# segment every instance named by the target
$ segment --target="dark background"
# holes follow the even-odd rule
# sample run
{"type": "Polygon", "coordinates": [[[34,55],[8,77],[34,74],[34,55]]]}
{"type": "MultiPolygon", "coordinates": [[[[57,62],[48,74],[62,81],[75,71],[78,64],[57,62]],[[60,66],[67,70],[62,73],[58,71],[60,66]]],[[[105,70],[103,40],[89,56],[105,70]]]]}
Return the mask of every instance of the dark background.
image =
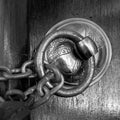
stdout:
{"type": "Polygon", "coordinates": [[[51,27],[55,24],[60,21],[68,18],[75,17],[85,18],[93,21],[103,28],[109,38],[112,45],[113,53],[112,60],[108,70],[102,79],[98,83],[93,86],[89,88],[81,95],[71,98],[62,98],[54,96],[47,103],[33,111],[31,117],[35,120],[120,120],[120,0],[27,0],[0,0],[0,53],[1,55],[0,64],[12,67],[20,66],[32,53],[33,49],[38,45],[42,38],[51,27]]]}

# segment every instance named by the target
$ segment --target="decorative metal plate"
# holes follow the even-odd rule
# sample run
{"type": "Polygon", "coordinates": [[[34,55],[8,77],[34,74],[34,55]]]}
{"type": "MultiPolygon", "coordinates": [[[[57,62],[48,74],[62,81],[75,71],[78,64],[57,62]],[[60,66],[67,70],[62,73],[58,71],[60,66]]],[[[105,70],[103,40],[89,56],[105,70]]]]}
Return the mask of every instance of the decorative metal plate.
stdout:
{"type": "Polygon", "coordinates": [[[75,31],[82,35],[83,37],[88,36],[92,38],[96,44],[99,49],[99,51],[95,56],[95,73],[93,79],[93,80],[90,85],[90,86],[92,85],[101,79],[101,78],[107,70],[111,60],[112,54],[112,50],[111,45],[109,39],[106,34],[100,26],[99,26],[95,23],[89,20],[81,18],[73,18],[65,20],[61,22],[60,22],[52,27],[47,33],[46,35],[52,32],[54,32],[58,30],[70,30],[75,31]]]}

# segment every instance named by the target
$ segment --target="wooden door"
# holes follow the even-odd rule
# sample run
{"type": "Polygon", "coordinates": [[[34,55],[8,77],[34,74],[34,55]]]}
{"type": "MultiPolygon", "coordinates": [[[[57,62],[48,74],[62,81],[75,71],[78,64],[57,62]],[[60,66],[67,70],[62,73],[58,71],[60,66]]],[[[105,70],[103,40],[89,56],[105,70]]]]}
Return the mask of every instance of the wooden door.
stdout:
{"type": "MultiPolygon", "coordinates": [[[[27,35],[27,0],[0,0],[0,66],[5,66],[11,68],[17,68],[21,67],[22,63],[26,61],[28,59],[29,53],[29,47],[30,47],[27,35]]],[[[12,89],[17,87],[20,86],[20,81],[16,80],[9,80],[9,85],[8,82],[0,82],[0,95],[4,95],[7,88],[8,86],[8,89],[12,89]]]]}
{"type": "MultiPolygon", "coordinates": [[[[53,96],[50,100],[40,107],[32,111],[32,115],[31,116],[32,120],[119,120],[120,118],[120,58],[120,14],[120,0],[27,0],[0,0],[0,65],[4,65],[12,68],[16,67],[20,67],[25,60],[29,57],[29,54],[32,54],[33,49],[38,45],[42,38],[51,27],[59,21],[73,17],[77,17],[84,18],[91,20],[101,26],[108,36],[112,45],[113,53],[112,60],[108,70],[102,79],[98,83],[93,86],[89,88],[81,95],[71,98],[64,98],[53,96]]],[[[10,81],[10,88],[16,87],[18,83],[14,81],[10,81]]],[[[0,83],[3,87],[4,90],[4,84],[0,83]]]]}
{"type": "Polygon", "coordinates": [[[29,29],[30,49],[30,53],[32,53],[33,49],[38,45],[41,40],[41,39],[51,27],[59,21],[73,17],[84,18],[91,20],[101,26],[108,36],[112,45],[113,53],[112,60],[110,65],[109,68],[104,76],[98,83],[93,86],[89,88],[81,95],[71,98],[62,98],[55,96],[54,96],[45,104],[38,108],[32,111],[32,119],[35,120],[119,120],[120,118],[120,1],[118,0],[29,0],[28,3],[28,11],[29,29]]]}

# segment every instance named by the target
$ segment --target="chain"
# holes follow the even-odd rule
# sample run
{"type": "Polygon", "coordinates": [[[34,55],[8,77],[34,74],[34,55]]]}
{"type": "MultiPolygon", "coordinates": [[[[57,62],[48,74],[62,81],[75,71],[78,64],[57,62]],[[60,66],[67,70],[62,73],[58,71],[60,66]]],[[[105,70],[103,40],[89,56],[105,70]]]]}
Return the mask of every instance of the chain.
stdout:
{"type": "MultiPolygon", "coordinates": [[[[28,107],[28,103],[30,107],[34,100],[34,102],[33,106],[30,108],[33,109],[37,107],[38,107],[43,104],[54,94],[63,86],[64,82],[64,78],[62,74],[60,72],[55,66],[51,65],[46,65],[46,66],[49,70],[42,78],[38,83],[37,85],[33,86],[26,91],[25,90],[24,94],[27,98],[30,94],[30,96],[27,102],[26,101],[28,107]],[[53,84],[52,88],[50,88],[46,85],[50,82],[53,84]],[[53,81],[55,78],[55,82],[53,83],[52,79],[53,81]],[[36,102],[35,100],[36,98],[36,102]]],[[[27,99],[26,97],[25,99],[27,99]]]]}
{"type": "Polygon", "coordinates": [[[21,68],[19,68],[9,69],[9,68],[4,66],[0,66],[0,73],[1,71],[0,81],[7,81],[11,79],[13,80],[17,80],[23,78],[27,78],[33,76],[32,70],[27,67],[29,66],[34,63],[33,62],[32,60],[30,61],[28,61],[23,64],[21,68]]]}
{"type": "MultiPolygon", "coordinates": [[[[11,97],[12,95],[17,96],[18,100],[23,101],[25,101],[26,106],[32,107],[31,108],[31,109],[35,108],[46,102],[46,101],[62,87],[64,83],[64,78],[62,74],[60,72],[55,66],[51,65],[45,65],[45,66],[47,69],[47,73],[39,80],[38,84],[33,86],[29,88],[25,91],[23,92],[22,90],[16,89],[11,89],[7,91],[5,95],[5,99],[9,99],[13,101],[14,101],[11,97]],[[51,88],[48,84],[50,83],[52,85],[51,88]]],[[[25,78],[34,78],[38,75],[36,74],[35,74],[31,68],[32,64],[33,66],[33,61],[31,60],[24,63],[21,68],[19,68],[9,69],[9,68],[4,66],[0,66],[0,71],[1,75],[0,77],[0,81],[3,82],[11,80],[17,80],[25,78]]],[[[1,97],[2,100],[1,101],[4,99],[1,97]]]]}
{"type": "MultiPolygon", "coordinates": [[[[33,62],[34,61],[30,60],[28,61],[27,61],[23,64],[21,68],[17,68],[11,69],[7,67],[3,66],[0,66],[0,82],[6,82],[10,80],[18,80],[24,78],[31,78],[31,75],[33,79],[33,75],[35,78],[35,74],[33,74],[33,72],[30,68],[33,63],[33,62]]],[[[7,90],[7,91],[4,96],[5,98],[2,98],[2,96],[0,96],[1,100],[0,98],[0,102],[4,101],[2,99],[4,99],[5,102],[6,99],[14,100],[10,97],[14,95],[15,96],[16,96],[21,100],[22,98],[22,101],[25,97],[24,93],[20,90],[18,89],[11,89],[7,90]]]]}

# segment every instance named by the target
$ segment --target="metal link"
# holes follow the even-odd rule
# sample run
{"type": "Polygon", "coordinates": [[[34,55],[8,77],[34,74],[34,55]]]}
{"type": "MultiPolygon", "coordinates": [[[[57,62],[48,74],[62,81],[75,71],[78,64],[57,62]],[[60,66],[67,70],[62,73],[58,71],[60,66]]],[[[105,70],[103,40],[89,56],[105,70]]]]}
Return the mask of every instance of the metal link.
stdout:
{"type": "Polygon", "coordinates": [[[22,65],[21,69],[22,73],[25,73],[28,66],[31,66],[29,65],[33,64],[33,60],[29,60],[31,61],[27,61],[22,65]]]}
{"type": "Polygon", "coordinates": [[[39,81],[38,85],[34,86],[30,88],[26,91],[24,93],[26,97],[25,99],[27,99],[27,96],[31,95],[30,96],[28,100],[30,101],[31,100],[33,104],[33,100],[34,102],[34,103],[31,109],[33,109],[40,106],[40,105],[44,103],[48,100],[49,100],[50,97],[54,94],[63,86],[64,82],[64,78],[62,74],[60,73],[58,69],[51,65],[47,65],[48,68],[52,70],[51,72],[50,70],[47,74],[46,72],[45,76],[39,81]],[[55,80],[54,82],[55,86],[54,84],[51,89],[47,86],[47,82],[49,82],[54,79],[55,80]],[[35,100],[36,97],[40,98],[36,101],[35,100]],[[54,68],[54,72],[53,70],[54,68]]]}
{"type": "MultiPolygon", "coordinates": [[[[30,61],[26,61],[22,66],[21,69],[22,73],[25,73],[29,66],[30,66],[34,63],[33,60],[28,60],[30,61]]],[[[32,72],[32,74],[27,77],[30,78],[34,78],[38,75],[37,74],[33,74],[32,72]]]]}
{"type": "MultiPolygon", "coordinates": [[[[27,90],[24,92],[25,96],[28,96],[34,92],[37,87],[39,89],[37,90],[41,93],[39,93],[42,97],[44,95],[43,86],[45,86],[45,85],[50,89],[51,88],[52,90],[53,86],[50,87],[48,84],[50,83],[47,83],[51,81],[49,80],[54,78],[55,79],[54,83],[59,83],[59,82],[62,84],[59,84],[57,89],[61,88],[61,87],[64,83],[64,79],[62,75],[59,70],[55,67],[51,65],[45,65],[46,67],[47,68],[53,71],[49,71],[40,81],[36,87],[36,85],[31,87],[27,90]]],[[[55,89],[57,88],[53,89],[51,93],[53,94],[54,93],[56,92],[53,92],[57,90],[55,89]]]]}
{"type": "MultiPolygon", "coordinates": [[[[26,62],[22,65],[22,66],[21,68],[17,68],[11,69],[7,67],[3,66],[0,66],[0,74],[1,72],[0,77],[0,81],[2,82],[10,80],[18,80],[24,78],[29,78],[29,76],[33,75],[33,73],[31,69],[30,68],[31,64],[32,66],[33,61],[31,60],[26,62]]],[[[14,99],[11,97],[17,96],[21,101],[21,99],[23,100],[25,99],[25,95],[24,92],[18,89],[12,89],[8,90],[5,94],[5,99],[13,100],[14,99]]]]}
{"type": "MultiPolygon", "coordinates": [[[[3,72],[10,73],[11,73],[10,69],[4,66],[0,66],[0,70],[1,74],[5,73],[3,72]]],[[[7,81],[9,79],[5,78],[3,75],[1,76],[0,77],[0,81],[7,81]]]]}
{"type": "MultiPolygon", "coordinates": [[[[13,101],[18,99],[24,101],[27,107],[31,107],[29,108],[31,109],[35,108],[44,103],[54,94],[63,86],[64,82],[64,78],[62,74],[60,72],[55,66],[51,65],[45,65],[48,71],[43,78],[39,81],[37,85],[33,85],[35,86],[29,88],[24,92],[18,89],[11,89],[6,92],[5,96],[5,100],[9,100],[8,99],[13,101]],[[39,100],[37,101],[35,100],[38,95],[39,100]],[[50,82],[51,86],[51,87],[48,85],[50,82]]],[[[0,70],[1,74],[0,81],[7,81],[11,79],[12,80],[18,80],[24,78],[29,78],[36,77],[36,76],[30,68],[33,63],[33,61],[31,60],[24,63],[21,68],[18,68],[10,69],[6,67],[2,66],[0,66],[0,70]]]]}
{"type": "Polygon", "coordinates": [[[27,96],[31,95],[35,90],[36,89],[36,85],[33,86],[29,88],[24,92],[25,98],[25,99],[29,98],[27,96]]]}
{"type": "Polygon", "coordinates": [[[60,74],[61,78],[60,80],[61,80],[59,84],[54,87],[53,88],[52,90],[51,88],[50,94],[53,95],[54,94],[63,87],[64,83],[64,78],[62,74],[60,74]]]}
{"type": "Polygon", "coordinates": [[[17,95],[20,99],[24,100],[25,98],[25,97],[24,93],[20,90],[16,89],[11,89],[13,90],[8,90],[6,93],[5,97],[8,99],[10,97],[12,97],[12,95],[17,95]]]}
{"type": "Polygon", "coordinates": [[[46,84],[48,82],[52,79],[54,78],[54,73],[50,72],[48,72],[39,82],[37,86],[37,90],[40,95],[40,96],[44,96],[44,93],[43,88],[46,84]]]}
{"type": "Polygon", "coordinates": [[[11,74],[6,72],[2,74],[4,75],[3,76],[7,79],[17,79],[26,78],[30,76],[31,74],[32,76],[32,71],[30,69],[26,69],[28,70],[24,73],[11,74]]]}
{"type": "Polygon", "coordinates": [[[49,100],[51,95],[50,96],[50,92],[48,88],[46,87],[43,88],[45,93],[43,97],[39,96],[39,97],[38,101],[35,102],[31,108],[32,109],[34,109],[45,103],[45,102],[49,100]]]}
{"type": "Polygon", "coordinates": [[[6,81],[10,79],[19,79],[29,77],[29,79],[31,75],[32,78],[37,76],[34,75],[33,77],[33,73],[32,70],[28,69],[27,67],[31,65],[33,62],[32,60],[25,62],[22,66],[22,68],[15,68],[10,70],[9,68],[4,66],[0,66],[0,73],[1,71],[0,81],[6,81]]]}
{"type": "MultiPolygon", "coordinates": [[[[60,75],[57,75],[61,77],[62,78],[58,80],[60,80],[58,84],[50,90],[47,86],[45,86],[47,82],[51,82],[49,81],[53,78],[53,74],[55,74],[50,72],[46,75],[45,76],[38,84],[37,89],[39,92],[38,91],[39,95],[39,100],[35,102],[33,106],[32,107],[33,110],[34,108],[38,107],[44,103],[48,100],[49,100],[52,95],[56,93],[60,88],[61,90],[61,86],[62,87],[64,83],[64,79],[63,75],[59,72],[60,75]],[[44,90],[44,94],[43,96],[43,92],[44,90]]],[[[55,81],[57,79],[56,77],[55,81]]]]}

